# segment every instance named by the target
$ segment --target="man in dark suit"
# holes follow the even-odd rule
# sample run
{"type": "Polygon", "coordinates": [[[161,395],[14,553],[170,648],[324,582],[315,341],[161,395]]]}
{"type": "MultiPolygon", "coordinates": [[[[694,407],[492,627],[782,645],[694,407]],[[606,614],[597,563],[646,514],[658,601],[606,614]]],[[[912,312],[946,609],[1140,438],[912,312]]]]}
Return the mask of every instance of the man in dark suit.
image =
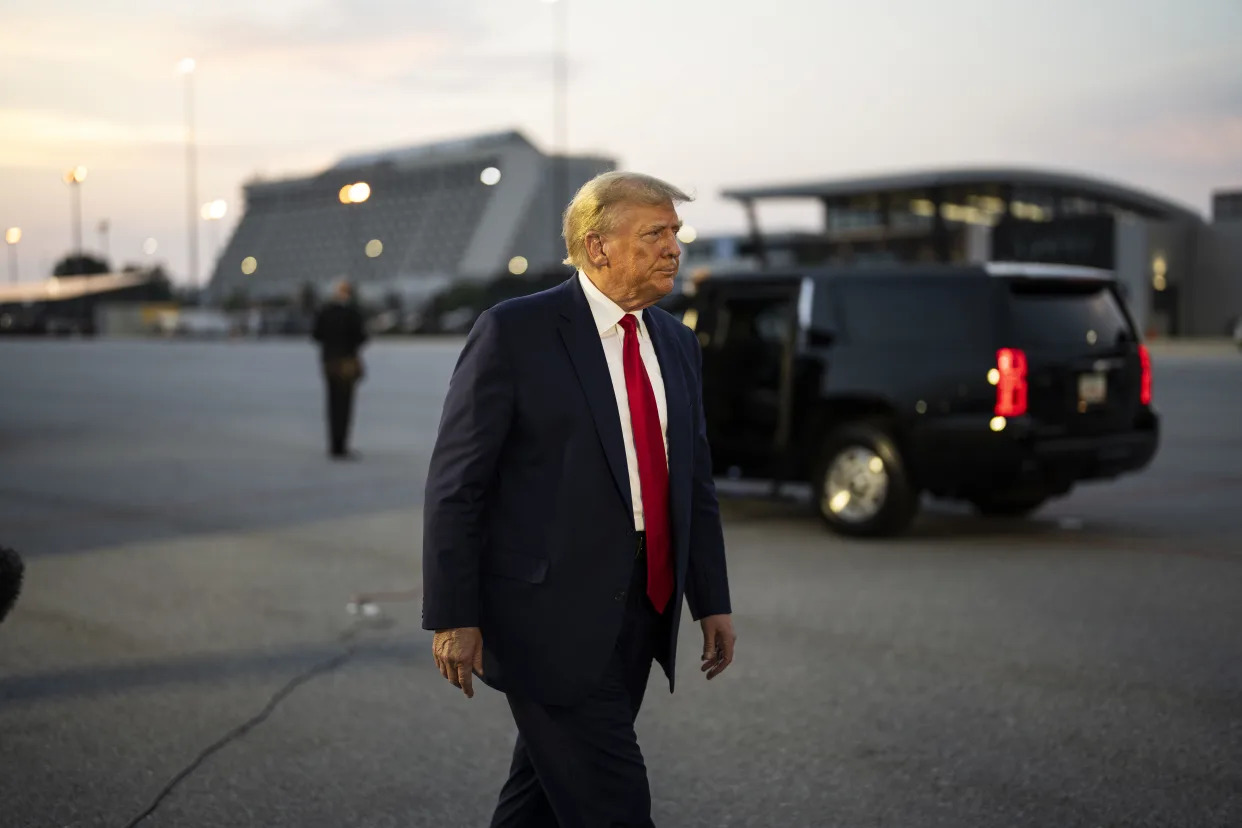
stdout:
{"type": "Polygon", "coordinates": [[[711,680],[732,662],[734,643],[723,539],[702,410],[699,345],[692,331],[653,305],[672,289],[679,262],[677,203],[690,199],[678,189],[649,176],[614,171],[584,184],[565,212],[566,260],[579,271],[559,287],[501,303],[480,316],[468,338],[452,376],[426,484],[423,559],[423,627],[434,631],[433,653],[442,675],[472,698],[472,676],[505,693],[518,730],[511,768],[491,823],[494,828],[651,826],[649,782],[634,728],[653,660],[660,662],[672,691],[683,594],[704,635],[702,670],[711,680]]]}
{"type": "Polygon", "coordinates": [[[368,339],[362,314],[353,302],[352,287],[348,281],[342,280],[335,287],[333,301],[328,303],[317,313],[312,332],[313,339],[319,343],[322,369],[327,393],[329,453],[333,459],[348,459],[354,456],[348,449],[348,442],[355,390],[364,373],[359,350],[368,339]]]}

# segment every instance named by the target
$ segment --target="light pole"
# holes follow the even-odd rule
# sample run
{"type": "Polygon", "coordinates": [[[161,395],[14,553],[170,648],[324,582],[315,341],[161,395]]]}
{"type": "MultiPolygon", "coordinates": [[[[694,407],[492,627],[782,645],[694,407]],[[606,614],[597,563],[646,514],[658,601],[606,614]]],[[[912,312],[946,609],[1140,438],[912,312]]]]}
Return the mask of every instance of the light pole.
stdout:
{"type": "Polygon", "coordinates": [[[5,241],[9,251],[9,261],[10,279],[13,284],[17,284],[19,279],[18,272],[18,266],[17,245],[20,241],[22,236],[22,231],[20,227],[11,227],[6,230],[5,237],[5,241]]]}
{"type": "Polygon", "coordinates": [[[73,245],[74,269],[80,271],[83,252],[82,244],[81,209],[81,185],[86,179],[88,172],[86,166],[79,165],[65,172],[63,179],[70,188],[71,198],[71,221],[73,229],[73,245]]]}
{"type": "Polygon", "coordinates": [[[216,199],[202,205],[200,212],[201,217],[207,224],[209,237],[208,241],[213,268],[219,257],[217,224],[227,214],[227,203],[222,199],[216,199]]]}
{"type": "MultiPolygon", "coordinates": [[[[567,92],[568,72],[566,51],[568,0],[542,0],[552,6],[554,29],[553,98],[554,141],[551,183],[554,218],[553,227],[560,233],[563,206],[568,200],[568,183],[567,92]]],[[[558,258],[554,242],[553,260],[558,258]]]]}
{"type": "Polygon", "coordinates": [[[345,262],[346,276],[352,283],[358,281],[354,265],[357,260],[356,252],[357,236],[357,225],[354,207],[362,204],[368,200],[371,194],[371,187],[365,182],[356,182],[342,187],[338,194],[339,199],[348,211],[345,248],[346,254],[345,262]]]}
{"type": "Polygon", "coordinates": [[[109,233],[110,229],[110,220],[106,218],[99,221],[97,229],[99,233],[104,259],[109,265],[111,269],[110,254],[109,233]]]}
{"type": "Polygon", "coordinates": [[[198,286],[198,237],[197,174],[194,114],[194,89],[193,80],[196,64],[194,58],[185,58],[179,64],[178,69],[185,79],[186,160],[187,235],[188,261],[187,274],[191,289],[196,290],[198,286]]]}

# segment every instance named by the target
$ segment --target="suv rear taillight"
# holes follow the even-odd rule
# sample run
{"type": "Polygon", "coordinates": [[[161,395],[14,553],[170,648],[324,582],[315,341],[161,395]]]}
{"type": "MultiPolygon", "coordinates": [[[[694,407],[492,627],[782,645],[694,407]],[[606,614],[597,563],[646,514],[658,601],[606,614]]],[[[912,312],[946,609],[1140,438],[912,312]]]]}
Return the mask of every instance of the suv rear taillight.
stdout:
{"type": "Polygon", "coordinates": [[[1138,350],[1140,359],[1141,369],[1140,402],[1144,405],[1150,405],[1152,398],[1152,374],[1150,354],[1146,346],[1140,343],[1138,350]]]}
{"type": "Polygon", "coordinates": [[[1002,417],[1015,417],[1025,414],[1027,410],[1027,359],[1023,350],[1010,348],[1002,348],[997,351],[997,369],[998,375],[995,414],[1002,417]]]}

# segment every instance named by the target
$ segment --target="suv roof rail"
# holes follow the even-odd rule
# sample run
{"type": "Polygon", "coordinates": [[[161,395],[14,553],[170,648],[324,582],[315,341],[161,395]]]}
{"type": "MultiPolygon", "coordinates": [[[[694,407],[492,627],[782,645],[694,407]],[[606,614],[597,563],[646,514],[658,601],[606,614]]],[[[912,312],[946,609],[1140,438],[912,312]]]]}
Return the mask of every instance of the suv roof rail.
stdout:
{"type": "Polygon", "coordinates": [[[1024,262],[989,262],[984,264],[984,268],[989,275],[999,277],[1052,278],[1096,280],[1111,280],[1115,278],[1113,271],[1099,268],[1083,266],[1024,262]]]}

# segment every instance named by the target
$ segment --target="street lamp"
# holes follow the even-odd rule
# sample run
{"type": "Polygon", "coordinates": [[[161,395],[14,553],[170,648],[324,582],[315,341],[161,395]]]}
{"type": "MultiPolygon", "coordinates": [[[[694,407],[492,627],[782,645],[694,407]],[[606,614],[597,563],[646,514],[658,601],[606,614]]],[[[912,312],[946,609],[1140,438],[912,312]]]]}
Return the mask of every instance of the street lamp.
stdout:
{"type": "Polygon", "coordinates": [[[71,221],[73,229],[73,255],[75,259],[75,269],[80,269],[82,263],[80,259],[83,254],[82,243],[81,212],[81,185],[86,179],[88,171],[85,166],[79,165],[65,172],[63,179],[70,188],[71,196],[71,221]]]}
{"type": "Polygon", "coordinates": [[[22,237],[22,231],[20,227],[11,227],[6,230],[5,237],[5,241],[9,251],[9,265],[11,282],[15,285],[18,281],[18,268],[17,245],[20,241],[22,237]]]}
{"type": "Polygon", "coordinates": [[[202,204],[200,212],[201,218],[208,223],[209,245],[213,261],[219,260],[217,224],[227,214],[227,203],[221,198],[202,204]]]}
{"type": "Polygon", "coordinates": [[[543,0],[544,4],[553,5],[554,31],[553,91],[554,148],[552,186],[553,196],[552,200],[554,219],[553,225],[559,236],[563,204],[568,200],[567,90],[568,74],[566,49],[568,0],[543,0]]]}
{"type": "Polygon", "coordinates": [[[186,173],[188,272],[189,284],[192,289],[198,287],[198,280],[197,173],[194,116],[194,92],[193,79],[197,62],[192,58],[184,58],[178,65],[178,71],[185,77],[186,164],[186,173]]]}
{"type": "Polygon", "coordinates": [[[99,222],[97,227],[100,237],[102,251],[104,260],[110,264],[110,245],[109,241],[110,225],[110,219],[104,218],[99,222]]]}
{"type": "MultiPolygon", "coordinates": [[[[349,208],[347,217],[346,238],[344,246],[346,253],[345,261],[346,275],[351,278],[355,277],[354,264],[358,259],[354,250],[355,242],[358,237],[356,222],[355,211],[349,208]]],[[[371,195],[371,188],[367,182],[355,182],[341,187],[338,193],[339,201],[348,208],[365,203],[371,195]]]]}

